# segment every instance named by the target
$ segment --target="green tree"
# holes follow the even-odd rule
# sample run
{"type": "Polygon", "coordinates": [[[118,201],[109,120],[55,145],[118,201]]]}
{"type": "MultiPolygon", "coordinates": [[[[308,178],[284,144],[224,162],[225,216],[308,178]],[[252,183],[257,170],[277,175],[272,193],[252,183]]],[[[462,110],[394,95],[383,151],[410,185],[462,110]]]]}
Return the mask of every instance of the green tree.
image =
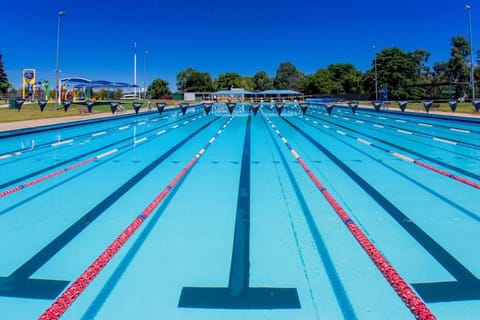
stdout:
{"type": "Polygon", "coordinates": [[[467,40],[464,36],[456,36],[452,38],[451,57],[448,62],[448,74],[450,81],[455,82],[469,82],[469,69],[467,57],[469,56],[470,52],[470,46],[467,40]]]}
{"type": "Polygon", "coordinates": [[[293,64],[289,62],[282,62],[277,70],[276,75],[274,79],[274,85],[275,89],[283,89],[298,90],[300,86],[300,81],[303,76],[303,73],[297,70],[293,64]]]}
{"type": "Polygon", "coordinates": [[[232,88],[242,87],[241,86],[242,77],[237,73],[233,72],[228,72],[226,73],[219,74],[219,75],[215,82],[215,86],[217,90],[229,90],[232,88]]]}
{"type": "MultiPolygon", "coordinates": [[[[383,49],[377,56],[377,76],[378,88],[387,87],[388,91],[388,98],[393,100],[409,98],[413,88],[417,88],[425,84],[425,80],[418,76],[426,70],[423,62],[428,58],[428,53],[424,50],[418,50],[412,53],[406,52],[396,47],[383,49]]],[[[372,61],[372,69],[365,74],[364,81],[364,88],[366,92],[375,93],[374,66],[374,61],[372,61]]]]}
{"type": "Polygon", "coordinates": [[[306,95],[323,94],[328,94],[332,92],[333,84],[329,76],[329,72],[324,69],[318,69],[314,74],[305,76],[301,78],[300,82],[299,89],[302,92],[306,95]]]}
{"type": "Polygon", "coordinates": [[[194,72],[188,79],[186,85],[185,92],[210,92],[214,90],[213,80],[212,79],[209,73],[205,72],[194,72]]]}
{"type": "Polygon", "coordinates": [[[168,82],[162,79],[158,78],[153,80],[152,84],[148,87],[147,91],[147,95],[151,96],[154,99],[158,99],[162,97],[172,95],[171,91],[168,86],[169,84],[168,82]]]}
{"type": "Polygon", "coordinates": [[[214,88],[213,81],[209,73],[205,72],[200,72],[192,68],[188,68],[181,71],[177,74],[177,90],[182,93],[187,92],[211,92],[214,88]]]}
{"type": "Polygon", "coordinates": [[[432,83],[433,79],[432,73],[429,66],[427,65],[430,55],[430,53],[424,49],[418,49],[411,53],[410,53],[416,65],[416,74],[413,86],[407,87],[408,94],[408,98],[413,99],[421,99],[429,96],[429,85],[432,83]]]}
{"type": "Polygon", "coordinates": [[[446,82],[449,83],[458,83],[455,87],[457,97],[463,96],[469,88],[470,72],[469,62],[467,58],[470,53],[470,46],[467,40],[463,35],[452,37],[451,44],[451,58],[446,62],[436,62],[433,67],[434,75],[433,81],[438,84],[446,82]]]}
{"type": "Polygon", "coordinates": [[[188,68],[179,72],[176,77],[177,82],[176,83],[177,88],[178,92],[182,93],[185,92],[185,88],[187,83],[187,81],[191,76],[194,73],[198,72],[198,71],[190,67],[191,68],[188,68]]]}
{"type": "Polygon", "coordinates": [[[252,91],[254,90],[254,86],[253,79],[250,77],[244,76],[246,77],[241,77],[237,85],[237,87],[242,88],[246,89],[244,90],[252,91]]]}
{"type": "Polygon", "coordinates": [[[475,78],[476,88],[478,87],[478,83],[480,82],[480,50],[477,50],[476,56],[477,54],[476,62],[476,66],[474,70],[474,74],[475,78]]]}
{"type": "Polygon", "coordinates": [[[346,63],[340,63],[338,64],[332,64],[327,67],[327,71],[330,79],[332,82],[332,93],[336,94],[355,93],[360,93],[361,91],[362,72],[356,69],[352,64],[346,63]]]}
{"type": "Polygon", "coordinates": [[[273,88],[273,79],[269,78],[269,77],[265,71],[259,71],[254,75],[252,79],[253,83],[253,89],[251,90],[257,90],[261,91],[271,89],[273,88]]]}
{"type": "Polygon", "coordinates": [[[4,94],[6,93],[9,86],[8,79],[6,72],[5,72],[3,63],[2,59],[2,55],[0,52],[0,92],[4,94]]]}

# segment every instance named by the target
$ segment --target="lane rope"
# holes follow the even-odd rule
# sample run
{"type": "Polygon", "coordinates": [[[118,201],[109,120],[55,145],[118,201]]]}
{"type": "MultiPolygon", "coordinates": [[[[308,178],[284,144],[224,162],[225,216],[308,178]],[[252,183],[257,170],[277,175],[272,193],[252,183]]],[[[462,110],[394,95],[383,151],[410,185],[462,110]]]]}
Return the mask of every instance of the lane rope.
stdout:
{"type": "MultiPolygon", "coordinates": [[[[388,118],[386,117],[378,116],[377,118],[381,120],[388,120],[397,122],[402,123],[410,124],[427,127],[432,127],[449,130],[461,133],[470,134],[479,134],[480,132],[480,131],[473,129],[467,129],[456,127],[447,126],[436,123],[431,124],[429,123],[425,123],[400,119],[398,118],[390,117],[390,113],[388,118]]],[[[339,111],[344,114],[351,115],[351,111],[339,111]]],[[[365,116],[364,112],[356,112],[356,114],[361,116],[365,116]]]]}
{"type": "MultiPolygon", "coordinates": [[[[36,146],[30,147],[8,152],[6,153],[0,154],[0,160],[9,158],[14,156],[18,156],[26,153],[34,151],[38,151],[49,147],[54,148],[69,143],[73,143],[85,138],[96,137],[102,136],[109,133],[117,131],[122,131],[131,127],[135,125],[144,125],[147,123],[146,121],[156,122],[158,121],[158,116],[152,119],[148,118],[148,120],[141,122],[137,123],[138,120],[131,121],[119,127],[113,126],[115,127],[106,128],[103,132],[81,134],[68,138],[68,140],[62,140],[55,142],[47,142],[36,146]]],[[[180,108],[175,109],[168,109],[167,111],[181,110],[180,108]]],[[[163,119],[168,119],[168,116],[160,118],[163,119]]],[[[194,110],[196,111],[196,107],[194,110]]]]}
{"type": "MultiPolygon", "coordinates": [[[[117,152],[127,148],[132,148],[131,144],[121,147],[112,149],[99,155],[93,157],[74,164],[65,168],[56,171],[22,184],[16,186],[4,191],[0,192],[0,198],[2,198],[24,189],[49,179],[87,164],[100,159],[111,155],[117,152]]],[[[134,139],[133,147],[142,142],[147,141],[150,137],[152,140],[158,136],[158,133],[142,138],[138,140],[134,139]]],[[[165,133],[170,130],[178,128],[178,125],[161,131],[165,133]]],[[[203,116],[199,116],[200,119],[203,116]]],[[[186,125],[184,122],[183,126],[186,125]]]]}
{"type": "MultiPolygon", "coordinates": [[[[417,136],[427,139],[442,143],[451,145],[460,146],[473,149],[480,150],[480,146],[478,145],[456,140],[452,140],[440,137],[432,136],[432,135],[416,131],[408,131],[408,135],[417,136]]],[[[375,127],[383,129],[387,129],[393,131],[401,130],[403,129],[390,125],[384,125],[378,124],[372,121],[369,121],[373,127],[375,127]]],[[[322,114],[320,111],[313,110],[311,111],[317,113],[322,114]]],[[[332,116],[336,118],[340,118],[338,116],[334,115],[332,116]]],[[[407,133],[405,130],[403,133],[407,133]]],[[[368,115],[363,115],[366,117],[368,115]]]]}
{"type": "Polygon", "coordinates": [[[295,150],[267,116],[262,111],[262,114],[270,125],[275,133],[276,133],[293,156],[301,166],[324,197],[337,214],[342,221],[373,262],[389,283],[397,294],[410,310],[416,319],[427,320],[435,320],[435,316],[421,299],[388,261],[368,238],[365,234],[351,218],[343,208],[329,192],[307,165],[295,150]]]}
{"type": "MultiPolygon", "coordinates": [[[[350,138],[364,144],[385,152],[389,154],[407,162],[412,163],[419,166],[450,178],[467,185],[475,188],[480,189],[480,183],[475,182],[433,166],[425,163],[419,160],[416,160],[412,158],[392,150],[389,150],[373,143],[367,140],[362,139],[353,135],[337,130],[327,126],[323,126],[324,128],[335,131],[339,134],[350,138]]],[[[305,121],[310,121],[309,117],[304,117],[305,121]]],[[[318,125],[318,122],[312,121],[317,125],[318,125]]]]}

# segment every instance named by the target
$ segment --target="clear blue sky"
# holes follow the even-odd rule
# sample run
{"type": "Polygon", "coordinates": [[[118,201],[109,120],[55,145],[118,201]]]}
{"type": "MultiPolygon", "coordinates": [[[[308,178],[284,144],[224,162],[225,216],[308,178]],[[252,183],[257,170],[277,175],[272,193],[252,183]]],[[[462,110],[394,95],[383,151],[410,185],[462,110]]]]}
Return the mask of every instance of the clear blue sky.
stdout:
{"type": "Polygon", "coordinates": [[[194,0],[170,1],[138,0],[134,1],[92,0],[15,0],[2,2],[0,16],[0,29],[2,33],[0,48],[9,81],[18,87],[21,83],[22,68],[36,68],[38,80],[46,79],[53,83],[56,51],[57,12],[63,10],[67,15],[61,18],[60,37],[60,67],[63,76],[77,76],[97,80],[107,80],[133,83],[133,62],[134,42],[137,42],[137,83],[142,85],[144,77],[144,50],[150,51],[146,59],[147,83],[159,77],[168,81],[171,89],[175,90],[176,74],[189,66],[217,77],[219,73],[236,72],[244,76],[253,76],[256,71],[264,70],[273,78],[280,63],[289,61],[307,75],[334,63],[351,63],[362,72],[371,68],[374,52],[371,45],[376,45],[377,51],[395,46],[409,52],[421,48],[431,52],[430,62],[449,60],[450,41],[453,36],[463,34],[468,38],[468,13],[463,8],[466,3],[471,5],[474,50],[480,49],[480,0],[404,0],[400,1],[376,0],[276,0],[210,1],[194,0]]]}

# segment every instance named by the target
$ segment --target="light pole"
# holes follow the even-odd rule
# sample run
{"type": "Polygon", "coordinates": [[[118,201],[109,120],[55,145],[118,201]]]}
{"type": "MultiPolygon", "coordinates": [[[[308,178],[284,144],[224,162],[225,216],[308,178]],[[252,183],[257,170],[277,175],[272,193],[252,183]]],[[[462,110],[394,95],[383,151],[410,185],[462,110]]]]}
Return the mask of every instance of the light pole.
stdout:
{"type": "Polygon", "coordinates": [[[374,68],[375,86],[375,96],[377,102],[378,100],[378,87],[377,70],[377,58],[376,47],[374,44],[372,47],[374,51],[374,68]]]}
{"type": "Polygon", "coordinates": [[[55,95],[55,111],[58,110],[58,105],[60,94],[59,96],[60,87],[59,72],[60,74],[59,65],[59,55],[60,35],[60,18],[65,15],[65,11],[59,11],[57,14],[57,37],[56,58],[56,67],[55,71],[56,75],[56,85],[57,87],[55,95]]]}
{"type": "Polygon", "coordinates": [[[143,86],[144,88],[144,99],[146,99],[147,92],[146,81],[146,58],[149,53],[149,51],[147,50],[145,51],[144,52],[144,82],[143,80],[144,84],[143,86]]]}
{"type": "Polygon", "coordinates": [[[468,11],[469,34],[470,50],[470,70],[470,81],[472,88],[472,103],[474,99],[475,101],[475,83],[474,74],[473,51],[472,36],[471,15],[471,9],[470,5],[466,5],[465,4],[464,9],[468,11]]]}
{"type": "Polygon", "coordinates": [[[134,84],[134,89],[135,99],[137,99],[137,67],[136,50],[136,42],[134,42],[134,84]]]}

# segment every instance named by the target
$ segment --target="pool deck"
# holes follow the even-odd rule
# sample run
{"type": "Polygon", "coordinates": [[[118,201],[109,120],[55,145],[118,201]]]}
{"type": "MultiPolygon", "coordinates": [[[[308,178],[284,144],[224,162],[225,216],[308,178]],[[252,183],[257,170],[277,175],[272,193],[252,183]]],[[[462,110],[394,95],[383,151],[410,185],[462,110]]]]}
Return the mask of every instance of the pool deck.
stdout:
{"type": "MultiPolygon", "coordinates": [[[[106,112],[104,113],[100,113],[84,115],[69,116],[63,117],[28,120],[9,122],[0,122],[0,132],[22,129],[31,128],[49,125],[65,123],[86,120],[108,117],[112,117],[111,113],[106,112]]],[[[456,113],[450,112],[432,111],[428,114],[433,114],[463,117],[480,118],[480,113],[456,113]]],[[[134,113],[133,109],[128,111],[114,114],[113,116],[134,113]]],[[[418,113],[425,114],[424,110],[413,110],[409,109],[408,111],[414,113],[418,113]]],[[[374,108],[368,105],[362,105],[359,107],[366,108],[374,108]]],[[[140,110],[140,114],[142,112],[148,111],[150,110],[140,110]]]]}
{"type": "MultiPolygon", "coordinates": [[[[27,120],[8,122],[0,122],[0,132],[37,127],[56,124],[87,120],[102,118],[107,117],[111,117],[112,113],[108,113],[99,113],[84,115],[69,116],[53,118],[36,119],[32,120],[27,120]]],[[[133,109],[125,112],[114,114],[117,115],[121,115],[125,114],[134,113],[133,109]]]]}

